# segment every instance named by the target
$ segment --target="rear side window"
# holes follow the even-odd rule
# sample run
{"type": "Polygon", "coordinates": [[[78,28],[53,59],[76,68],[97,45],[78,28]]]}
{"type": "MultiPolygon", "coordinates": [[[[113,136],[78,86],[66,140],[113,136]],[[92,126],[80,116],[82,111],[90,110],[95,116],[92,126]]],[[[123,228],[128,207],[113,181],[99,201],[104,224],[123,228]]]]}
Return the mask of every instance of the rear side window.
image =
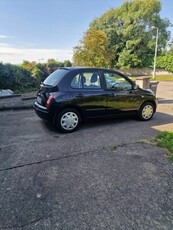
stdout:
{"type": "Polygon", "coordinates": [[[71,83],[71,87],[74,88],[78,88],[83,89],[81,88],[88,89],[100,89],[101,87],[100,81],[100,77],[98,73],[99,72],[82,72],[84,73],[80,73],[76,75],[75,75],[71,83]]]}
{"type": "Polygon", "coordinates": [[[56,86],[59,82],[69,71],[65,69],[59,69],[55,71],[47,77],[43,83],[45,85],[56,86]]]}

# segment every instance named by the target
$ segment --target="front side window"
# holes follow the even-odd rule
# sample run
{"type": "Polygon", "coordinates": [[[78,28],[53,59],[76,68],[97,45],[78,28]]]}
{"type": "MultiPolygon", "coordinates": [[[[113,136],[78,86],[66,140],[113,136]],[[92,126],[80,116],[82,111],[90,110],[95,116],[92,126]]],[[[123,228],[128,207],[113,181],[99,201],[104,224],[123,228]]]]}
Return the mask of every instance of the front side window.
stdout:
{"type": "Polygon", "coordinates": [[[106,85],[108,90],[116,90],[120,91],[124,90],[128,90],[132,89],[132,86],[130,82],[128,81],[122,76],[115,73],[104,73],[104,76],[106,81],[106,85]]]}
{"type": "Polygon", "coordinates": [[[80,73],[74,76],[74,77],[71,83],[71,87],[76,89],[78,88],[83,89],[81,88],[86,89],[101,89],[100,77],[98,73],[99,72],[83,72],[81,73],[80,73]]]}

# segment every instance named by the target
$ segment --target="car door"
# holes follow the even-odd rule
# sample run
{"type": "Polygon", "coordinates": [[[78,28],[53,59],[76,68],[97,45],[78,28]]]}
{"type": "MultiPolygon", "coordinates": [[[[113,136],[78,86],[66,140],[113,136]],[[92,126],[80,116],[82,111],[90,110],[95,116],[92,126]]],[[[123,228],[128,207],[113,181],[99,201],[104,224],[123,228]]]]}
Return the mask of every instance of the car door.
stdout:
{"type": "Polygon", "coordinates": [[[107,96],[102,86],[103,85],[102,80],[101,80],[99,71],[95,70],[80,70],[79,72],[75,73],[70,84],[70,89],[69,89],[73,96],[73,104],[81,108],[85,114],[86,117],[88,118],[105,116],[106,112],[106,96],[107,96]]]}
{"type": "Polygon", "coordinates": [[[103,74],[105,81],[105,88],[107,96],[107,115],[129,114],[134,113],[135,113],[137,109],[138,109],[140,104],[141,98],[138,94],[136,94],[134,88],[133,90],[133,85],[131,81],[123,75],[119,73],[112,71],[105,71],[103,74]]]}

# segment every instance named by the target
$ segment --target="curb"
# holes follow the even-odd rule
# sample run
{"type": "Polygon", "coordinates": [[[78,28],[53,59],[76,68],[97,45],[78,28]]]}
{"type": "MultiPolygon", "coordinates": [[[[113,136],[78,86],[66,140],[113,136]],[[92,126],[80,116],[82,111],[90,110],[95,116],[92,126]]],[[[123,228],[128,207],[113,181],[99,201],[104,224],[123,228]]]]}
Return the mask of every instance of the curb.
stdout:
{"type": "Polygon", "coordinates": [[[0,99],[0,111],[13,110],[20,110],[33,109],[34,100],[37,98],[35,96],[23,98],[22,97],[21,95],[14,95],[12,96],[8,96],[1,98],[0,99]]]}
{"type": "Polygon", "coordinates": [[[33,105],[29,105],[27,106],[20,106],[8,107],[4,106],[0,108],[0,111],[4,111],[15,110],[23,110],[34,109],[33,105]]]}
{"type": "Polygon", "coordinates": [[[0,99],[3,99],[17,97],[21,97],[23,95],[19,94],[14,94],[14,95],[0,96],[0,99]]]}
{"type": "Polygon", "coordinates": [[[36,99],[35,95],[34,97],[22,97],[22,100],[25,100],[36,99]]]}

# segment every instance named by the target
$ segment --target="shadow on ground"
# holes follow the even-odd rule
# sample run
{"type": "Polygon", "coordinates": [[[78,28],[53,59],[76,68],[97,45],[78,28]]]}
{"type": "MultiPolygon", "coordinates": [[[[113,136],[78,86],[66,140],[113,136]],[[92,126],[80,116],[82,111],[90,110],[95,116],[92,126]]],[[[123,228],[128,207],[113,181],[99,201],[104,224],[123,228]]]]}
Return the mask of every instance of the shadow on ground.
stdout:
{"type": "MultiPolygon", "coordinates": [[[[138,126],[140,128],[144,127],[148,129],[153,128],[153,126],[160,126],[165,125],[169,128],[170,128],[170,124],[173,125],[173,116],[165,113],[156,112],[152,119],[149,121],[140,121],[135,117],[114,118],[104,119],[95,119],[83,122],[77,132],[79,132],[82,130],[90,130],[100,128],[104,130],[104,128],[118,125],[118,126],[122,125],[125,127],[124,128],[128,129],[128,124],[130,125],[133,121],[133,125],[136,126],[138,126]]],[[[42,126],[45,131],[48,130],[50,131],[61,135],[61,133],[57,131],[53,124],[50,122],[42,120],[40,120],[42,126]]],[[[169,102],[164,102],[167,103],[169,102]]]]}

